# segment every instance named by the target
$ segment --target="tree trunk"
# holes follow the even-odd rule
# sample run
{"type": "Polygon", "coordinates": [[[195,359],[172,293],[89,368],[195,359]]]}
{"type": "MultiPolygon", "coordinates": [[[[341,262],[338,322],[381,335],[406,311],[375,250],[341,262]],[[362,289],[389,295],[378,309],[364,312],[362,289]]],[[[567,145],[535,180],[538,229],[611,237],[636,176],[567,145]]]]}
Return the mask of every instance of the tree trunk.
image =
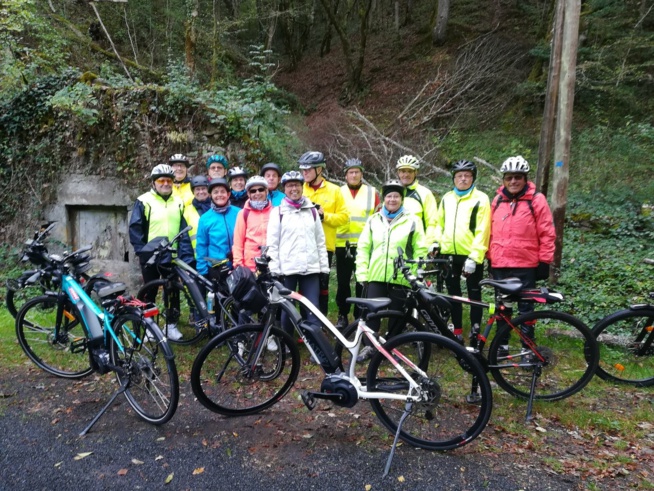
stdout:
{"type": "Polygon", "coordinates": [[[432,34],[432,41],[434,45],[441,45],[445,42],[446,38],[447,22],[448,24],[449,16],[450,0],[438,0],[436,22],[432,34]]]}
{"type": "Polygon", "coordinates": [[[564,0],[557,0],[553,23],[553,30],[546,96],[543,118],[541,128],[536,183],[537,190],[547,195],[549,190],[550,160],[551,154],[559,86],[561,59],[563,24],[564,0]]]}
{"type": "Polygon", "coordinates": [[[186,7],[189,12],[188,16],[185,22],[185,58],[186,66],[192,76],[195,72],[196,65],[195,58],[195,54],[197,39],[197,32],[195,26],[195,21],[198,15],[198,0],[189,0],[186,7]]]}
{"type": "Polygon", "coordinates": [[[567,201],[567,194],[569,175],[569,164],[575,81],[576,81],[576,66],[581,0],[566,0],[564,11],[560,87],[557,114],[557,125],[555,147],[555,160],[552,207],[556,236],[554,263],[550,273],[550,281],[556,283],[561,264],[563,243],[564,224],[567,201]]]}

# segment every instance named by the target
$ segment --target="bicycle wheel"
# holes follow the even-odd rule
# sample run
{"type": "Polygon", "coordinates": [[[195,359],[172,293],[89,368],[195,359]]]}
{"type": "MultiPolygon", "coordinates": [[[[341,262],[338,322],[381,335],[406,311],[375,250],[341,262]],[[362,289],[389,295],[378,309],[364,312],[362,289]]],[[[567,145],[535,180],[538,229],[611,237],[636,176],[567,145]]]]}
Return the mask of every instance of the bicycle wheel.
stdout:
{"type": "Polygon", "coordinates": [[[222,308],[218,305],[216,305],[216,312],[219,320],[218,324],[223,332],[239,325],[256,323],[256,320],[252,314],[241,309],[232,296],[230,296],[222,301],[222,308]]]}
{"type": "Polygon", "coordinates": [[[597,366],[599,354],[596,342],[589,328],[578,319],[567,313],[552,311],[534,311],[515,318],[511,321],[514,326],[527,330],[533,329],[533,341],[536,346],[537,354],[523,344],[520,336],[507,324],[500,328],[492,342],[489,351],[489,369],[498,385],[512,395],[523,398],[529,398],[534,372],[536,371],[535,399],[554,401],[565,398],[581,390],[591,380],[597,366]],[[545,360],[539,360],[538,354],[545,360]]]}
{"type": "Polygon", "coordinates": [[[45,295],[28,300],[19,311],[15,323],[16,333],[20,346],[30,359],[40,368],[49,373],[64,378],[75,379],[85,377],[93,371],[91,367],[87,348],[85,331],[78,319],[76,311],[66,298],[60,326],[56,330],[56,323],[58,308],[57,296],[45,295]]]}
{"type": "Polygon", "coordinates": [[[40,285],[31,285],[23,288],[19,287],[17,283],[10,280],[7,284],[5,300],[7,309],[14,319],[17,317],[18,312],[26,302],[28,300],[44,294],[44,288],[40,285]]]}
{"type": "Polygon", "coordinates": [[[137,298],[144,301],[154,302],[159,309],[159,316],[154,318],[155,323],[160,326],[169,343],[184,345],[194,344],[204,337],[208,335],[208,330],[200,318],[192,298],[182,284],[164,279],[160,279],[149,282],[138,291],[137,298]],[[183,336],[179,339],[172,339],[167,333],[169,326],[175,326],[183,336]]]}
{"type": "Polygon", "coordinates": [[[191,384],[198,401],[210,410],[228,416],[253,414],[262,411],[276,403],[290,390],[298,375],[300,363],[299,351],[293,338],[278,328],[271,328],[270,333],[277,345],[277,350],[268,349],[268,339],[263,339],[264,326],[260,324],[247,324],[226,331],[212,339],[200,352],[194,362],[191,373],[191,384]],[[263,344],[259,357],[255,362],[256,350],[263,344]]]}
{"type": "Polygon", "coordinates": [[[143,420],[156,425],[161,425],[171,419],[177,408],[179,396],[179,382],[173,352],[165,340],[161,331],[151,319],[144,319],[138,314],[123,314],[114,319],[112,327],[120,344],[110,335],[109,351],[112,364],[120,368],[116,372],[116,377],[119,384],[126,386],[125,395],[130,405],[143,420]]]}
{"type": "Polygon", "coordinates": [[[600,354],[599,364],[596,373],[602,379],[616,382],[630,384],[641,387],[654,385],[654,308],[640,309],[636,308],[619,311],[606,317],[597,323],[592,331],[598,342],[600,354]]]}
{"type": "MultiPolygon", "coordinates": [[[[383,345],[384,349],[401,353],[402,357],[394,355],[394,362],[400,364],[420,386],[421,400],[414,403],[402,425],[400,438],[411,445],[431,450],[446,450],[456,448],[470,442],[482,432],[489,420],[492,410],[492,394],[489,381],[479,362],[459,344],[434,333],[417,332],[398,335],[383,345]],[[468,404],[466,400],[473,375],[478,380],[480,399],[476,404],[468,404]],[[404,358],[408,358],[413,364],[421,366],[425,374],[421,376],[404,358]],[[421,354],[413,348],[417,345],[423,346],[421,354]]],[[[406,395],[410,393],[409,383],[381,352],[377,352],[370,362],[367,374],[367,391],[406,395]]],[[[370,400],[373,410],[385,427],[395,434],[407,405],[406,400],[399,400],[379,398],[370,400]]]]}

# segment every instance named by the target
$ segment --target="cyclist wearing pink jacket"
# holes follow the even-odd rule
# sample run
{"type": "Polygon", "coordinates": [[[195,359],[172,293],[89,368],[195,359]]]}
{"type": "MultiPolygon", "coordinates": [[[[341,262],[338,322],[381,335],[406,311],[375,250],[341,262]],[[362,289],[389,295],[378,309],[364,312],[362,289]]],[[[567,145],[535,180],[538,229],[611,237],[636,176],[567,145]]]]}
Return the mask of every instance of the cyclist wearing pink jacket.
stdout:
{"type": "Polygon", "coordinates": [[[234,243],[232,249],[234,267],[242,265],[253,271],[256,271],[255,258],[261,255],[260,246],[266,245],[268,223],[272,206],[268,196],[267,180],[260,176],[253,176],[247,182],[245,187],[248,198],[237,218],[234,233],[234,243]]]}
{"type": "MultiPolygon", "coordinates": [[[[528,180],[529,164],[522,156],[509,157],[501,166],[504,185],[499,188],[491,206],[491,229],[488,256],[491,267],[491,273],[494,279],[516,277],[523,281],[523,288],[534,288],[537,280],[546,279],[549,274],[549,266],[553,260],[556,236],[551,212],[545,196],[536,191],[535,184],[528,180]]],[[[518,309],[521,314],[533,310],[533,304],[519,302],[518,309]]],[[[525,330],[530,331],[529,326],[525,326],[525,330]]]]}

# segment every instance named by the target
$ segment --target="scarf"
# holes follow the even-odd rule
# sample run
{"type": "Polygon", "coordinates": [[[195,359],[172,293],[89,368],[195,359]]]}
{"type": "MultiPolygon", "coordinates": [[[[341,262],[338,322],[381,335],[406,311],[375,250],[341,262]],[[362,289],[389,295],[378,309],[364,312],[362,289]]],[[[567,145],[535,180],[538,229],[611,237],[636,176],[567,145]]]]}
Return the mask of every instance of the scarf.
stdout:
{"type": "Polygon", "coordinates": [[[390,213],[387,209],[385,205],[382,208],[381,212],[384,217],[385,217],[390,221],[392,220],[405,210],[404,209],[403,205],[394,213],[390,213]]]}
{"type": "Polygon", "coordinates": [[[268,206],[269,200],[267,199],[260,201],[254,201],[250,199],[249,202],[251,208],[255,210],[261,211],[262,210],[268,206]]]}
{"type": "Polygon", "coordinates": [[[198,213],[201,217],[207,210],[211,209],[211,205],[212,203],[211,198],[208,198],[203,201],[198,201],[195,197],[192,202],[193,205],[198,212],[198,213]]]}
{"type": "Polygon", "coordinates": [[[455,186],[453,190],[456,195],[460,197],[466,196],[467,194],[471,193],[475,186],[474,183],[469,189],[461,191],[462,190],[458,190],[455,186]]]}
{"type": "Polygon", "coordinates": [[[246,194],[246,190],[238,191],[232,190],[231,193],[231,199],[238,201],[244,198],[246,194]]]}
{"type": "Polygon", "coordinates": [[[299,209],[303,206],[305,202],[305,198],[301,196],[300,200],[295,201],[285,196],[284,201],[292,207],[298,209],[299,209]]]}
{"type": "Polygon", "coordinates": [[[224,214],[228,211],[231,205],[228,203],[227,205],[220,207],[213,202],[211,204],[211,209],[217,212],[217,213],[224,214]]]}

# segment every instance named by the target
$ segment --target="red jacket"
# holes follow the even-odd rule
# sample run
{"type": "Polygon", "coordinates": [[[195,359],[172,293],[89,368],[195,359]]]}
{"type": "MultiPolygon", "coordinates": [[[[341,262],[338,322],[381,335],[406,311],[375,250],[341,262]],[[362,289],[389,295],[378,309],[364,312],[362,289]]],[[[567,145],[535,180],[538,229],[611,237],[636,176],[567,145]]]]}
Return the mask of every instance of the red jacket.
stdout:
{"type": "Polygon", "coordinates": [[[253,271],[257,270],[254,259],[262,254],[258,246],[266,246],[267,230],[270,213],[272,209],[271,202],[262,210],[258,210],[251,208],[249,199],[237,216],[234,232],[234,241],[232,250],[234,267],[241,265],[245,266],[253,271]]]}
{"type": "Polygon", "coordinates": [[[556,236],[551,212],[545,196],[541,193],[535,193],[535,183],[528,181],[526,193],[515,200],[510,200],[504,193],[504,186],[500,187],[491,205],[491,230],[488,254],[492,267],[503,268],[528,268],[537,267],[540,262],[549,264],[553,262],[556,236]]]}

